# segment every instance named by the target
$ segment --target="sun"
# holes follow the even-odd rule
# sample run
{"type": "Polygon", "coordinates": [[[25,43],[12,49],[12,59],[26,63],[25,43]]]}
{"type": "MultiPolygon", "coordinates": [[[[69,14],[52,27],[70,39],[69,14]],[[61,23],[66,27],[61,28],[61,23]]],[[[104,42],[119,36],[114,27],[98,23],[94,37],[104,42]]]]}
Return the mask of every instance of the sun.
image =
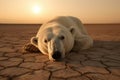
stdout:
{"type": "Polygon", "coordinates": [[[33,5],[33,11],[35,14],[39,14],[41,11],[41,7],[39,5],[35,5],[34,7],[33,5]]]}

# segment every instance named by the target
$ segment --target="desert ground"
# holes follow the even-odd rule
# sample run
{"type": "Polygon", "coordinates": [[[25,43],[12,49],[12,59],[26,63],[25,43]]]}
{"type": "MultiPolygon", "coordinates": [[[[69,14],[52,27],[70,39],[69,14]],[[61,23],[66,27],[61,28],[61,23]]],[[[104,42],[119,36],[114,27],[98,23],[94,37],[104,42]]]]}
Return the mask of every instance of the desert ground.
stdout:
{"type": "Polygon", "coordinates": [[[11,24],[0,24],[0,80],[120,80],[120,24],[85,24],[85,26],[88,31],[88,32],[94,40],[94,46],[88,50],[84,50],[76,52],[70,52],[66,57],[66,58],[61,61],[57,62],[53,62],[49,61],[48,57],[39,53],[32,53],[26,52],[23,50],[23,46],[29,42],[31,37],[35,35],[40,25],[38,24],[11,24]]]}

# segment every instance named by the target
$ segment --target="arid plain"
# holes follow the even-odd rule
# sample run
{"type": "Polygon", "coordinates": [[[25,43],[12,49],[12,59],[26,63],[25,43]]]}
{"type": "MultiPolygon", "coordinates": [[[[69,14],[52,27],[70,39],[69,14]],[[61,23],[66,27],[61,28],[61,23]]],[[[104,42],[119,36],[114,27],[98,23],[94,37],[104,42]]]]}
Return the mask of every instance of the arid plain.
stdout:
{"type": "Polygon", "coordinates": [[[23,46],[27,43],[29,42],[30,38],[36,34],[40,26],[39,24],[0,24],[0,80],[120,80],[120,24],[85,24],[85,26],[88,32],[92,37],[94,40],[94,45],[91,49],[75,52],[70,52],[70,54],[66,56],[67,57],[63,60],[58,62],[53,62],[49,61],[48,57],[39,53],[31,53],[23,51],[23,46]]]}

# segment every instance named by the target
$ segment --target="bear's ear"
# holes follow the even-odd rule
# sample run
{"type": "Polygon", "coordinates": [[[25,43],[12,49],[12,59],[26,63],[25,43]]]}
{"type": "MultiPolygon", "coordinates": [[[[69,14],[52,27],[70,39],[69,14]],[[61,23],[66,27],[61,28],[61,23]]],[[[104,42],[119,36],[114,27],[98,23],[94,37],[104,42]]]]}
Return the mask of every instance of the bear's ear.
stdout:
{"type": "Polygon", "coordinates": [[[75,29],[72,27],[71,26],[70,31],[73,35],[75,33],[75,29]]]}
{"type": "Polygon", "coordinates": [[[38,38],[36,37],[32,37],[31,39],[31,43],[35,46],[38,47],[38,38]]]}

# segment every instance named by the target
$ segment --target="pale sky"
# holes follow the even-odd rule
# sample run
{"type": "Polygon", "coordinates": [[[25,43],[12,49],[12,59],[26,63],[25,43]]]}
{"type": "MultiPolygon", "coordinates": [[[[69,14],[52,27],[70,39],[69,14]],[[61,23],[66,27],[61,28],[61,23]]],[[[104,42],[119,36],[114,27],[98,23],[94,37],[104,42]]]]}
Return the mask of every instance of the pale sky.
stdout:
{"type": "Polygon", "coordinates": [[[29,24],[36,23],[41,23],[45,22],[51,18],[55,17],[56,16],[74,16],[80,18],[83,23],[120,23],[120,0],[0,0],[0,23],[31,23],[29,24]]]}

